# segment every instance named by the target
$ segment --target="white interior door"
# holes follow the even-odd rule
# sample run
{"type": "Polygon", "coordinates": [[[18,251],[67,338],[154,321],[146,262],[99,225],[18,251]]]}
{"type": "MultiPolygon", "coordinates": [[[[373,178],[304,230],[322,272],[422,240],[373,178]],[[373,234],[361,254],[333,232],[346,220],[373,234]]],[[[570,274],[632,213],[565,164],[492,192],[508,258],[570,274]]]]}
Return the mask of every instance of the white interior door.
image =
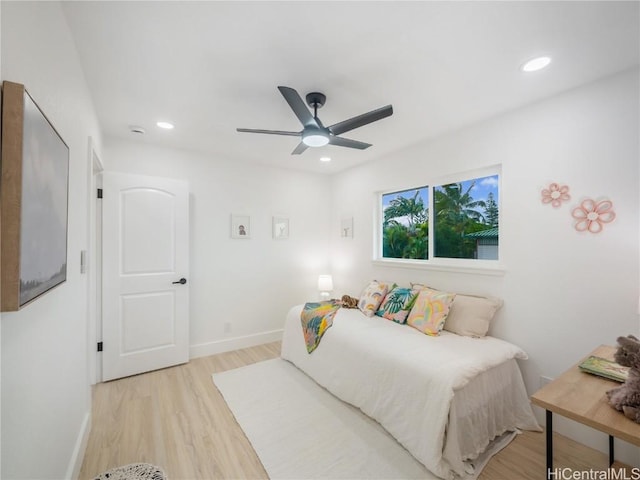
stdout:
{"type": "Polygon", "coordinates": [[[103,381],[109,380],[188,362],[189,358],[189,290],[188,275],[189,215],[188,184],[184,181],[111,172],[103,172],[103,263],[103,381]]]}

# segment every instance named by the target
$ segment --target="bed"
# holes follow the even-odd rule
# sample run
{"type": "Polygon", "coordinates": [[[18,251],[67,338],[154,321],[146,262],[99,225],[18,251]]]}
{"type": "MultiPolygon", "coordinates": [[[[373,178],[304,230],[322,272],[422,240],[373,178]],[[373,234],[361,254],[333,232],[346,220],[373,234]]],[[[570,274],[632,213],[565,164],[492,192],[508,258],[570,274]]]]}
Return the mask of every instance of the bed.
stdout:
{"type": "Polygon", "coordinates": [[[444,331],[438,336],[428,336],[413,328],[377,316],[367,317],[358,309],[339,309],[316,349],[309,355],[303,336],[300,316],[303,306],[299,305],[288,311],[283,335],[281,356],[292,363],[340,399],[356,407],[379,423],[418,460],[437,476],[448,479],[473,476],[474,462],[496,437],[519,430],[540,430],[532,411],[516,359],[526,359],[526,354],[516,346],[493,337],[473,338],[444,331]]]}

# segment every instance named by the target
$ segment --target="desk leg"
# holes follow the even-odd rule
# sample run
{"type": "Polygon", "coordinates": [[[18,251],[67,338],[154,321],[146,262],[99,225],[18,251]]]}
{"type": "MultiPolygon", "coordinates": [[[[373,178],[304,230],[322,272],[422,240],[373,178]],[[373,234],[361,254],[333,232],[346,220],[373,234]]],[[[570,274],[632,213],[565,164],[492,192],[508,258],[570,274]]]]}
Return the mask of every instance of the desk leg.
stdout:
{"type": "Polygon", "coordinates": [[[615,460],[614,451],[614,437],[610,435],[609,436],[609,466],[611,467],[613,464],[615,460]]]}
{"type": "Polygon", "coordinates": [[[546,432],[546,464],[547,474],[546,476],[547,480],[552,480],[553,460],[553,441],[552,416],[552,412],[546,409],[546,424],[545,428],[546,432]]]}

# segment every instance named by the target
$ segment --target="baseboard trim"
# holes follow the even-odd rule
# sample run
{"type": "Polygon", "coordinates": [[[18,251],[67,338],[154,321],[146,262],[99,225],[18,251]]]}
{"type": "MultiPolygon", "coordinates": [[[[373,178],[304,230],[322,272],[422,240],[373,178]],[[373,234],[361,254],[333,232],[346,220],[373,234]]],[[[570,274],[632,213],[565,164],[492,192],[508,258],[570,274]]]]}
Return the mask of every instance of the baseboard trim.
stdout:
{"type": "Polygon", "coordinates": [[[217,354],[240,349],[247,348],[267,343],[278,341],[282,340],[283,329],[265,332],[239,337],[193,345],[190,346],[190,358],[195,358],[217,354]]]}
{"type": "Polygon", "coordinates": [[[88,442],[91,428],[91,412],[87,412],[83,420],[81,427],[67,470],[65,478],[70,479],[78,479],[82,465],[88,442]]]}

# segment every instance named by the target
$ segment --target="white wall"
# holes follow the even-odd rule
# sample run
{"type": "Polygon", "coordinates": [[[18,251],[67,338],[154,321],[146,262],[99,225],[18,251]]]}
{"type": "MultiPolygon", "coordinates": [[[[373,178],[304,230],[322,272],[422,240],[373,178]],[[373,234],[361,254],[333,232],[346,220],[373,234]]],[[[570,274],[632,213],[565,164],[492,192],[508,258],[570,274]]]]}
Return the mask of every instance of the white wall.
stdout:
{"type": "MultiPolygon", "coordinates": [[[[618,335],[638,334],[639,219],[639,79],[637,71],[607,79],[410,148],[375,163],[354,169],[333,179],[333,214],[332,267],[337,291],[356,295],[368,280],[375,278],[400,282],[419,281],[447,290],[497,295],[505,301],[492,329],[493,334],[518,344],[528,352],[530,360],[520,363],[528,390],[532,394],[540,385],[540,375],[554,378],[600,344],[614,344],[618,335]],[[494,165],[502,164],[502,235],[501,256],[506,269],[502,277],[422,270],[379,267],[372,265],[373,214],[374,192],[387,189],[421,186],[425,178],[494,165]],[[575,232],[570,210],[586,197],[612,199],[617,218],[598,235],[575,232]],[[542,204],[540,191],[552,182],[570,185],[571,201],[558,209],[542,204]],[[340,239],[337,233],[341,216],[354,216],[354,240],[340,239]]],[[[606,436],[602,435],[590,443],[600,448],[606,447],[606,436]]],[[[631,454],[636,464],[640,464],[636,448],[631,454]]]]}
{"type": "Polygon", "coordinates": [[[286,313],[290,307],[317,297],[317,277],[329,268],[329,201],[330,179],[325,176],[227,161],[192,152],[153,147],[146,144],[109,139],[105,142],[104,159],[105,171],[118,171],[147,175],[186,179],[190,186],[190,340],[192,357],[210,354],[279,339],[286,313]],[[235,240],[230,238],[230,217],[232,213],[251,215],[251,239],[235,240]],[[273,240],[271,223],[274,215],[288,216],[290,220],[290,236],[288,240],[273,240]],[[230,331],[225,332],[224,322],[229,322],[230,331]]]}
{"type": "Polygon", "coordinates": [[[87,366],[87,276],[80,274],[80,251],[87,248],[87,188],[88,136],[92,136],[99,148],[100,132],[73,41],[68,30],[65,19],[57,2],[1,2],[2,79],[24,84],[32,96],[69,146],[70,154],[68,237],[68,278],[66,282],[19,312],[2,314],[1,329],[1,360],[2,396],[1,400],[2,478],[70,478],[77,470],[89,425],[91,403],[87,366]]]}
{"type": "MultiPolygon", "coordinates": [[[[287,307],[315,296],[317,274],[326,272],[331,262],[337,294],[357,294],[366,281],[375,277],[399,281],[422,280],[444,289],[499,295],[506,301],[492,332],[524,347],[532,358],[521,364],[529,392],[537,389],[540,375],[556,376],[599,343],[613,344],[617,335],[638,332],[639,253],[638,72],[611,78],[446,136],[332,178],[239,164],[192,153],[112,140],[100,154],[100,132],[68,29],[57,2],[0,2],[2,79],[24,83],[70,147],[68,281],[20,312],[3,314],[0,324],[2,478],[71,478],[90,416],[90,395],[87,378],[87,278],[79,273],[80,250],[87,248],[88,193],[86,189],[89,135],[93,138],[106,169],[187,179],[191,186],[191,343],[193,356],[225,350],[263,339],[281,328],[287,307]],[[371,263],[373,231],[373,191],[410,186],[427,170],[429,177],[502,163],[503,181],[502,200],[504,276],[480,276],[432,271],[374,267],[371,263]],[[573,230],[569,210],[584,196],[605,196],[613,200],[618,218],[599,235],[579,235],[573,230]],[[558,210],[540,204],[540,190],[552,181],[570,184],[573,201],[558,210]],[[229,239],[229,214],[252,214],[252,240],[229,239]],[[271,240],[271,215],[289,215],[291,222],[291,239],[284,241],[271,240]],[[339,237],[340,218],[354,216],[355,238],[349,241],[339,237]],[[231,333],[224,333],[224,321],[231,322],[231,333]]],[[[604,445],[607,439],[591,441],[604,445]]]]}

